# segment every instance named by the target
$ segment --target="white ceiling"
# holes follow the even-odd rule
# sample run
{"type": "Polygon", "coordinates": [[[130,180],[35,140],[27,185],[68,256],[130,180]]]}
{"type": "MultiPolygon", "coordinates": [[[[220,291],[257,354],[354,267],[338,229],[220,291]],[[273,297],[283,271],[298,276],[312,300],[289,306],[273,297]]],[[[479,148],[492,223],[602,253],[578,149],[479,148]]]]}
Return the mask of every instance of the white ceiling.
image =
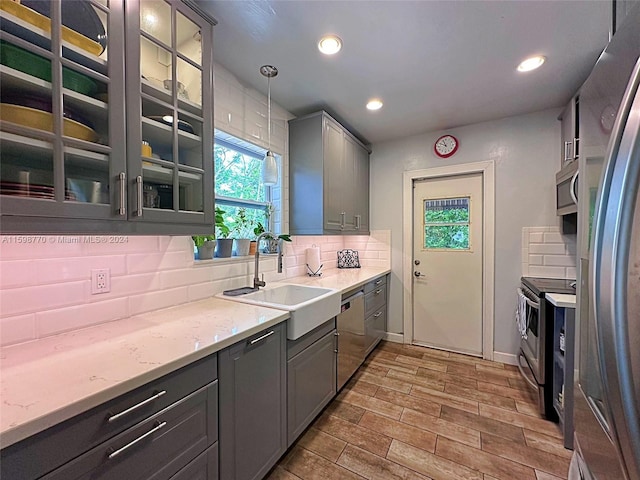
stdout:
{"type": "Polygon", "coordinates": [[[499,1],[390,1],[357,0],[347,1],[199,0],[200,5],[218,20],[214,33],[214,59],[230,71],[242,82],[266,94],[266,79],[258,73],[260,65],[271,64],[279,68],[279,75],[271,81],[272,100],[297,116],[324,108],[344,123],[366,143],[374,143],[428,131],[443,129],[564,105],[586,78],[608,38],[610,1],[533,1],[521,0],[499,1]],[[343,50],[331,57],[321,55],[317,48],[318,39],[329,32],[343,39],[343,50]],[[525,74],[515,71],[519,62],[532,54],[543,54],[549,59],[539,70],[525,74]],[[377,113],[366,110],[365,105],[370,97],[380,97],[385,105],[377,113]]]}

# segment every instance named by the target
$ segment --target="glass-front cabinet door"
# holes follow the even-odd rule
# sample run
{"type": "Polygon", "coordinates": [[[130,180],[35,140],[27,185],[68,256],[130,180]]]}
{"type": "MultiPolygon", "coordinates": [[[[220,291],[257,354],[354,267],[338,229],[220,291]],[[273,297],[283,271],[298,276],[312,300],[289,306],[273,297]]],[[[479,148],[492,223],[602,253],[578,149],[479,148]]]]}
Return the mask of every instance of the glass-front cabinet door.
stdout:
{"type": "Polygon", "coordinates": [[[128,128],[128,155],[130,220],[146,222],[169,222],[173,224],[213,224],[213,195],[212,55],[212,24],[196,13],[181,1],[143,0],[127,4],[127,97],[140,100],[127,103],[128,119],[139,118],[139,122],[130,121],[128,128]],[[136,48],[130,38],[135,36],[138,40],[136,48]]]}
{"type": "MultiPolygon", "coordinates": [[[[126,199],[120,193],[125,186],[121,181],[126,181],[125,136],[123,1],[103,0],[51,1],[26,0],[16,1],[0,0],[0,206],[4,234],[15,230],[11,219],[21,217],[21,222],[33,221],[35,226],[42,218],[113,219],[124,218],[126,199]]],[[[38,230],[64,230],[64,226],[51,222],[39,225],[38,230]]]]}

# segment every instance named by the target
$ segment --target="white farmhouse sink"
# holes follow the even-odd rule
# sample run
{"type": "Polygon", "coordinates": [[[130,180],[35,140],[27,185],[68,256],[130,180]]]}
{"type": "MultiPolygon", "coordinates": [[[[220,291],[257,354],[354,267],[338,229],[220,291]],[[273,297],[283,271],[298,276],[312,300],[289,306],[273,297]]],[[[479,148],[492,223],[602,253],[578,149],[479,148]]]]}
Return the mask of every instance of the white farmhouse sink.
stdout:
{"type": "Polygon", "coordinates": [[[331,289],[289,284],[280,284],[266,287],[257,291],[243,295],[231,296],[217,295],[217,297],[232,301],[289,311],[290,315],[287,334],[288,339],[295,340],[340,313],[341,291],[331,289]]]}

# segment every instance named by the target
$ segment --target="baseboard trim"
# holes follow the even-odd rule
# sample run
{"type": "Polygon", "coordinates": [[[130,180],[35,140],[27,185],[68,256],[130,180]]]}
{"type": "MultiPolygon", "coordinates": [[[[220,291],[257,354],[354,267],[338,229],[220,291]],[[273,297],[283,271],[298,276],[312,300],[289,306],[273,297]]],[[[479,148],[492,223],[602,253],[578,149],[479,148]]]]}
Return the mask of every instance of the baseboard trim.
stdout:
{"type": "Polygon", "coordinates": [[[511,365],[517,365],[518,363],[518,359],[517,355],[513,354],[510,354],[502,352],[498,352],[494,351],[493,355],[493,359],[494,361],[511,365]]]}
{"type": "Polygon", "coordinates": [[[385,332],[384,340],[397,343],[404,343],[404,335],[400,333],[397,333],[385,332]]]}

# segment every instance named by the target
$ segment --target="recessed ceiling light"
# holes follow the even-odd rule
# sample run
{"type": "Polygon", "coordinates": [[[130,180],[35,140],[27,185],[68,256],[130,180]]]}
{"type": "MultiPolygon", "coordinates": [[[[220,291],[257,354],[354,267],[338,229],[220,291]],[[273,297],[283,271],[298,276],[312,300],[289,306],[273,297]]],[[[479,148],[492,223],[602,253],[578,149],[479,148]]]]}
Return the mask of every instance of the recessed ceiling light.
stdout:
{"type": "Polygon", "coordinates": [[[545,61],[547,57],[541,56],[535,56],[528,58],[523,61],[518,65],[517,70],[521,72],[526,72],[534,70],[540,67],[545,61]]]}
{"type": "Polygon", "coordinates": [[[366,108],[370,110],[378,110],[383,107],[383,103],[381,100],[377,99],[372,99],[367,103],[366,108]]]}
{"type": "Polygon", "coordinates": [[[327,55],[332,55],[336,53],[341,50],[342,44],[342,40],[337,36],[333,35],[329,35],[321,38],[318,44],[319,51],[327,55]]]}

